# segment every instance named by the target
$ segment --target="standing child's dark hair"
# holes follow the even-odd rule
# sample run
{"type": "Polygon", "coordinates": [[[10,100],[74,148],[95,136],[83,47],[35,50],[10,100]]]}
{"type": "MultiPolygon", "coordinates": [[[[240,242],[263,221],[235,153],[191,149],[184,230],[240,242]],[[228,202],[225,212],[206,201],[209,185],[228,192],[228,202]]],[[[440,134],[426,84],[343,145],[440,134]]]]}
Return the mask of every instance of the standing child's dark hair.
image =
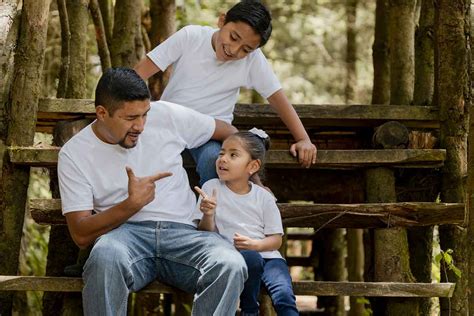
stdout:
{"type": "Polygon", "coordinates": [[[250,26],[256,33],[260,35],[261,39],[259,47],[261,47],[265,45],[270,37],[272,30],[271,17],[270,13],[266,7],[258,1],[245,0],[238,3],[231,8],[226,14],[225,23],[232,22],[244,22],[250,26]]]}
{"type": "Polygon", "coordinates": [[[242,131],[234,134],[229,137],[234,137],[238,138],[241,142],[244,148],[250,155],[252,160],[260,160],[261,164],[258,173],[261,179],[263,176],[263,172],[264,168],[266,151],[270,148],[270,139],[268,135],[262,130],[253,127],[250,131],[242,131]]]}

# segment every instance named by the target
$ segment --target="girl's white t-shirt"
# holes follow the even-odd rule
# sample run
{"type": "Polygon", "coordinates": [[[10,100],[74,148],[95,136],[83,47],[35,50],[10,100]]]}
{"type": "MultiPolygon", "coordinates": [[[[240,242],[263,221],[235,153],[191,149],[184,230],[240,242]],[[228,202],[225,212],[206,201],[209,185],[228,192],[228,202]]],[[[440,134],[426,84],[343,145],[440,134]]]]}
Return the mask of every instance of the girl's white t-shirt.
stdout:
{"type": "MultiPolygon", "coordinates": [[[[210,196],[215,188],[217,195],[217,204],[215,216],[215,222],[219,234],[233,244],[233,237],[236,232],[254,239],[264,239],[266,235],[283,234],[283,230],[280,212],[276,204],[274,196],[263,188],[250,182],[251,189],[248,193],[243,195],[237,194],[230,190],[223,182],[218,179],[211,179],[203,185],[202,189],[210,196]]],[[[263,258],[283,258],[278,250],[272,251],[260,252],[263,258]]],[[[199,197],[196,208],[194,219],[199,220],[202,218],[202,213],[199,208],[202,197],[199,197]]]]}
{"type": "Polygon", "coordinates": [[[161,97],[162,100],[180,104],[229,123],[232,122],[234,109],[241,87],[255,90],[266,99],[281,89],[281,85],[261,50],[257,49],[242,59],[224,62],[218,61],[211,41],[212,35],[219,30],[207,26],[189,25],[181,29],[151,51],[147,55],[162,71],[166,70],[168,66],[172,65],[171,77],[161,97]]]}
{"type": "Polygon", "coordinates": [[[192,218],[196,202],[196,198],[189,185],[187,173],[183,167],[181,154],[184,149],[198,147],[210,139],[215,129],[215,119],[176,104],[161,101],[151,102],[151,108],[148,113],[144,131],[139,137],[137,145],[133,148],[127,149],[120,146],[105,143],[96,136],[92,129],[92,124],[86,127],[68,141],[59,152],[58,171],[63,214],[75,211],[92,210],[99,212],[106,210],[128,198],[128,178],[125,167],[131,167],[137,177],[150,176],[160,172],[173,172],[172,176],[158,180],[156,184],[155,199],[130,218],[129,221],[170,221],[195,225],[192,218]]]}

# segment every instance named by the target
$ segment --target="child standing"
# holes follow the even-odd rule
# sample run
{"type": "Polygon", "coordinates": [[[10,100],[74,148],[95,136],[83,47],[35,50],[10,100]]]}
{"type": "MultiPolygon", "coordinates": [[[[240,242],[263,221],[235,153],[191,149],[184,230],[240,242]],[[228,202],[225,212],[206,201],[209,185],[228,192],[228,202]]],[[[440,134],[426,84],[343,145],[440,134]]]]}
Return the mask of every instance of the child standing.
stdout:
{"type": "MultiPolygon", "coordinates": [[[[135,70],[143,79],[147,79],[154,74],[172,65],[172,73],[161,99],[188,107],[228,123],[232,123],[234,107],[241,87],[253,88],[268,101],[288,128],[296,142],[289,148],[292,155],[297,157],[302,166],[307,167],[316,162],[316,147],[312,143],[297,114],[284,93],[279,82],[267,60],[260,49],[269,39],[272,29],[270,12],[257,1],[242,1],[234,6],[225,14],[221,14],[218,21],[219,30],[205,26],[189,25],[181,29],[151,51],[147,56],[135,66],[135,70]]],[[[211,141],[198,148],[189,150],[196,163],[201,185],[209,179],[217,177],[214,165],[221,146],[219,142],[211,141]]]]}
{"type": "Polygon", "coordinates": [[[248,132],[241,132],[234,134],[225,140],[216,163],[216,168],[219,179],[211,179],[204,184],[202,188],[194,187],[200,195],[197,206],[196,219],[200,220],[199,229],[217,232],[234,245],[239,250],[247,263],[249,275],[240,298],[241,315],[258,315],[259,307],[258,298],[262,281],[268,291],[278,315],[298,315],[290,276],[286,262],[277,249],[281,246],[283,230],[280,214],[273,195],[263,188],[249,181],[250,177],[263,168],[265,153],[269,144],[269,139],[265,132],[254,128],[248,132]]]}

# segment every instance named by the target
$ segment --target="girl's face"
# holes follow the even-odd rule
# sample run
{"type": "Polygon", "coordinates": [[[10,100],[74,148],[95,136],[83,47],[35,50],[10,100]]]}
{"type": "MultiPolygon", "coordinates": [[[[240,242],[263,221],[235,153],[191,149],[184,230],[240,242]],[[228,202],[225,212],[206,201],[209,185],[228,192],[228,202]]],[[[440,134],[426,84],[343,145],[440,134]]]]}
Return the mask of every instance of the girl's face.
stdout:
{"type": "Polygon", "coordinates": [[[260,160],[252,160],[250,155],[238,137],[231,137],[224,141],[216,163],[216,170],[220,180],[228,182],[230,181],[234,182],[239,181],[248,181],[251,175],[258,171],[260,167],[260,160]]]}

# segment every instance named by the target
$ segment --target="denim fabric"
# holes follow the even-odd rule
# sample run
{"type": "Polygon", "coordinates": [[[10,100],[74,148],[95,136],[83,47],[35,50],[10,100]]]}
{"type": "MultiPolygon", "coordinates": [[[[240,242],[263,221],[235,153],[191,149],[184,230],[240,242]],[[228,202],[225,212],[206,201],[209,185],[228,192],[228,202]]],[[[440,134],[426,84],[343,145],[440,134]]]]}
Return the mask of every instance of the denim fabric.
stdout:
{"type": "Polygon", "coordinates": [[[83,276],[84,280],[83,299],[85,315],[126,315],[128,293],[139,290],[155,279],[177,287],[185,291],[195,293],[192,315],[229,315],[236,312],[238,300],[248,273],[245,262],[232,245],[215,233],[199,231],[189,225],[171,222],[128,222],[98,238],[85,265],[83,276]]]}
{"type": "Polygon", "coordinates": [[[218,178],[216,170],[216,161],[219,155],[221,148],[221,142],[211,140],[199,147],[188,150],[196,164],[196,170],[200,178],[199,185],[202,187],[203,184],[209,180],[214,178],[218,178]]]}
{"type": "Polygon", "coordinates": [[[296,300],[293,291],[291,277],[285,260],[279,258],[271,259],[263,259],[256,251],[240,251],[247,264],[249,277],[245,284],[244,289],[241,295],[240,307],[243,315],[249,316],[258,315],[258,297],[260,289],[260,279],[267,290],[271,298],[274,307],[278,316],[288,316],[299,315],[296,306],[296,300]],[[258,277],[258,275],[262,276],[257,280],[251,280],[251,278],[258,277]]]}

